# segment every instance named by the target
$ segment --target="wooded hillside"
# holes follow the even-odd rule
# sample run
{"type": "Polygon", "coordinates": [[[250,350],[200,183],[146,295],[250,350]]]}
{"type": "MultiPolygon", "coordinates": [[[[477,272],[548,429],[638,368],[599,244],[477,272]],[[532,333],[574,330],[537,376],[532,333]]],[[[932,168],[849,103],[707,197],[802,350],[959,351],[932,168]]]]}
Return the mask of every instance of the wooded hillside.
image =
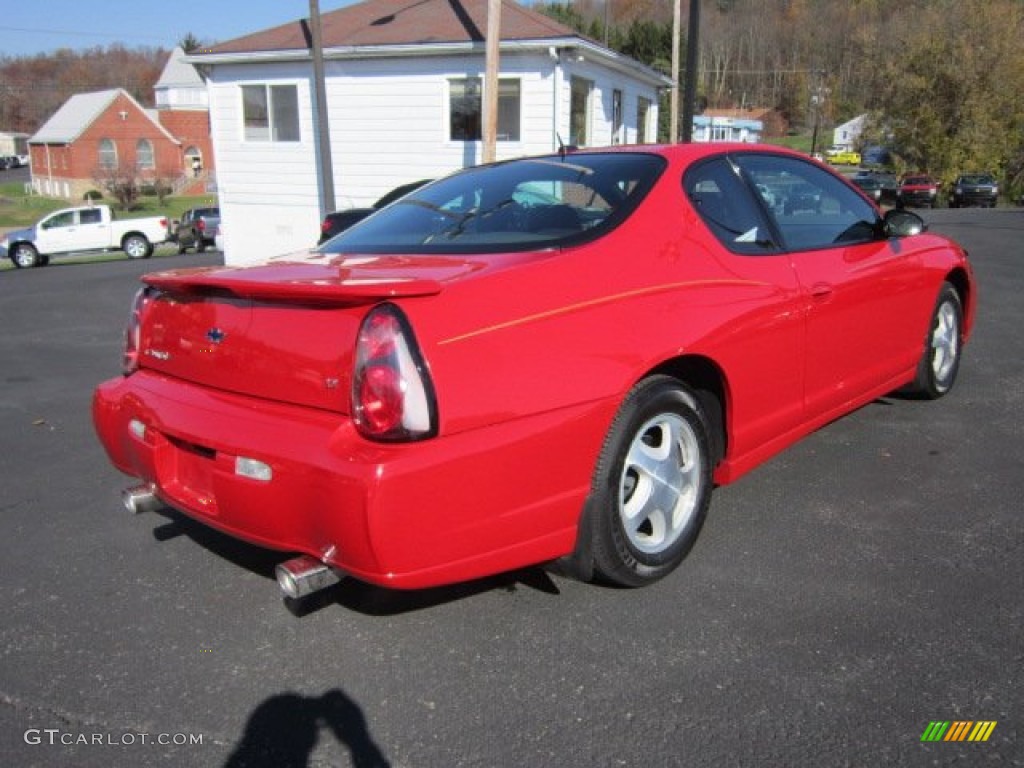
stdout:
{"type": "MultiPolygon", "coordinates": [[[[1024,7],[1022,0],[766,0],[702,0],[698,61],[700,107],[757,107],[778,109],[796,130],[806,130],[817,120],[825,130],[866,112],[872,117],[867,139],[895,148],[897,170],[926,170],[947,180],[963,170],[987,170],[1003,174],[1017,186],[1024,186],[1024,7]]],[[[605,31],[605,0],[578,0],[574,3],[535,6],[595,39],[668,73],[671,59],[672,0],[607,0],[609,25],[605,31]]],[[[688,0],[682,0],[682,61],[685,57],[688,0]]]]}
{"type": "Polygon", "coordinates": [[[171,52],[161,48],[143,48],[129,49],[119,45],[77,51],[62,49],[50,54],[27,57],[0,57],[0,130],[33,133],[73,94],[122,87],[144,106],[153,106],[153,89],[171,52]]]}

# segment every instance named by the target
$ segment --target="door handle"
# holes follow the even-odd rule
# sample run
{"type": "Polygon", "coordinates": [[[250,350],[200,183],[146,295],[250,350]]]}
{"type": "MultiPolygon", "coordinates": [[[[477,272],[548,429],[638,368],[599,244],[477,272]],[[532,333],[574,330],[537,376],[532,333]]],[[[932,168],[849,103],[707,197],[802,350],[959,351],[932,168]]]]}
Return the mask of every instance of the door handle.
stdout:
{"type": "Polygon", "coordinates": [[[815,284],[811,287],[810,292],[811,296],[814,300],[821,301],[828,299],[833,294],[833,285],[826,283],[820,282],[815,284]]]}

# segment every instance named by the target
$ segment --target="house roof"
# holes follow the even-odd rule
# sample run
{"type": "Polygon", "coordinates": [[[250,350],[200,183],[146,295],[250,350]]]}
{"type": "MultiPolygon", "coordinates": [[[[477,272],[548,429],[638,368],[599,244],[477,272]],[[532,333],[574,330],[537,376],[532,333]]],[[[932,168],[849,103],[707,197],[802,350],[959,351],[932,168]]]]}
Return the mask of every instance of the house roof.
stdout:
{"type": "Polygon", "coordinates": [[[110,104],[114,101],[121,89],[112,89],[102,91],[73,95],[48,119],[30,139],[30,143],[71,143],[90,125],[95,121],[110,104]]]}
{"type": "Polygon", "coordinates": [[[185,61],[185,51],[180,47],[176,47],[172,52],[159,78],[154,87],[158,89],[165,88],[198,87],[205,87],[205,83],[193,65],[185,61]]]}
{"type": "MultiPolygon", "coordinates": [[[[451,43],[484,42],[487,25],[487,0],[366,0],[366,1],[321,14],[321,39],[324,48],[402,45],[429,43],[451,43]]],[[[312,43],[306,19],[299,19],[279,26],[212,46],[202,52],[213,54],[294,50],[307,50],[312,43]]],[[[502,0],[501,37],[503,41],[537,40],[580,36],[576,31],[550,18],[510,0],[502,0]]]]}
{"type": "MultiPolygon", "coordinates": [[[[375,56],[424,56],[434,54],[482,53],[486,42],[488,0],[366,0],[360,3],[321,14],[321,41],[325,59],[364,58],[375,56]]],[[[656,87],[671,87],[671,79],[638,61],[600,45],[568,27],[513,0],[501,0],[501,51],[573,48],[593,59],[656,87]]],[[[198,65],[306,60],[310,59],[312,42],[308,21],[303,18],[288,23],[221,43],[186,55],[186,62],[198,65]]]]}
{"type": "Polygon", "coordinates": [[[67,144],[73,142],[108,109],[118,96],[123,95],[173,142],[180,143],[125,90],[119,88],[107,90],[73,95],[51,116],[29,140],[28,144],[67,144]]]}

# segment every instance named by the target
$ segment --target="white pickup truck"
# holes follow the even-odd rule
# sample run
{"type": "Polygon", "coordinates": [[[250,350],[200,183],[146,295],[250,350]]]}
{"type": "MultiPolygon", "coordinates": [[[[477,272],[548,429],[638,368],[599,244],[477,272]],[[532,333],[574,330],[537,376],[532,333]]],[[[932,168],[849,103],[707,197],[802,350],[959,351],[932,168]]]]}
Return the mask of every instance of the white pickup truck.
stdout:
{"type": "Polygon", "coordinates": [[[5,252],[17,268],[33,267],[48,264],[50,255],[96,251],[122,250],[132,259],[147,258],[152,254],[154,245],[165,241],[168,236],[167,218],[161,217],[115,220],[108,205],[97,205],[56,210],[29,228],[8,232],[0,243],[0,252],[5,252]]]}

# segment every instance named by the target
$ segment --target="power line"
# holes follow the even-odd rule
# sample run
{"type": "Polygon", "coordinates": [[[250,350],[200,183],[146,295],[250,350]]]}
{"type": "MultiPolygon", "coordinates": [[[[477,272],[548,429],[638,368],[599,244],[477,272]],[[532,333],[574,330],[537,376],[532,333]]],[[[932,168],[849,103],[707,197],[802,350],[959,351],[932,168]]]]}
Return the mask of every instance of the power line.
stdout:
{"type": "MultiPolygon", "coordinates": [[[[96,37],[123,40],[127,36],[123,33],[97,32],[90,32],[79,30],[69,30],[55,29],[0,26],[0,31],[14,32],[32,34],[53,34],[77,37],[96,37]]],[[[133,31],[127,35],[132,39],[144,39],[166,41],[167,36],[145,35],[133,31]]]]}

